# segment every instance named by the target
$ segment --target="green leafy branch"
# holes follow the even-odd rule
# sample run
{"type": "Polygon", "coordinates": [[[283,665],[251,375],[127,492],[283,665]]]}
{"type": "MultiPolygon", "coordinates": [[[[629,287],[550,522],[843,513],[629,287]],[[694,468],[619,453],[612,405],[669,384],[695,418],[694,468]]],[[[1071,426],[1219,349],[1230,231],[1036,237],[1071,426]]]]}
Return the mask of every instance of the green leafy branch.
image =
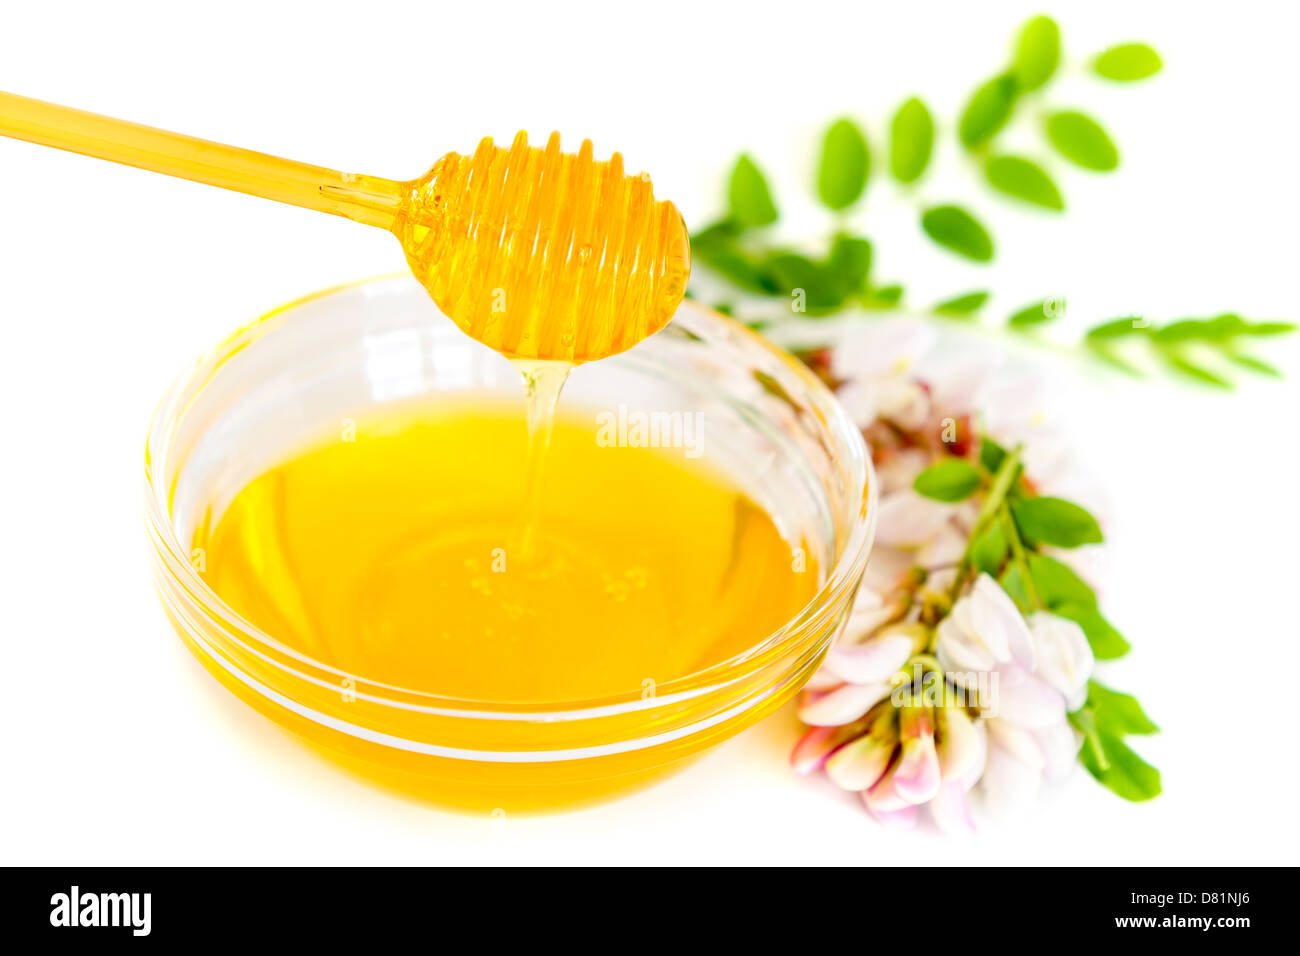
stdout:
{"type": "Polygon", "coordinates": [[[1158,326],[1137,317],[1123,317],[1098,324],[1087,330],[1084,346],[1099,359],[1126,373],[1141,376],[1143,372],[1134,355],[1143,353],[1174,373],[1201,384],[1223,389],[1234,388],[1229,369],[1233,367],[1267,377],[1280,378],[1282,374],[1277,368],[1246,350],[1251,342],[1293,332],[1297,326],[1284,322],[1251,322],[1231,312],[1210,318],[1178,320],[1158,326]]]}
{"type": "MultiPolygon", "coordinates": [[[[1072,549],[1104,540],[1097,520],[1082,506],[1061,498],[1037,495],[1023,475],[1019,448],[1008,450],[984,436],[976,460],[956,456],[943,458],[917,475],[913,487],[920,495],[949,504],[984,495],[952,588],[953,600],[976,574],[985,573],[997,579],[1025,615],[1042,610],[1076,622],[1086,636],[1096,660],[1118,660],[1131,649],[1128,642],[1100,611],[1095,591],[1065,563],[1041,552],[1044,547],[1072,549]]],[[[1124,738],[1158,731],[1134,697],[1108,688],[1092,680],[1084,704],[1068,717],[1085,739],[1079,760],[1100,783],[1127,800],[1149,800],[1161,792],[1160,774],[1129,747],[1124,738]]]]}
{"type": "MultiPolygon", "coordinates": [[[[740,292],[770,300],[784,299],[792,312],[814,318],[853,308],[889,310],[905,307],[903,283],[873,276],[874,245],[870,239],[836,228],[817,255],[791,248],[773,237],[769,229],[780,217],[770,186],[753,156],[742,153],[732,169],[727,192],[727,215],[691,236],[694,259],[740,292]]],[[[994,193],[1053,215],[1063,213],[1067,202],[1048,159],[1015,154],[998,147],[999,135],[1027,104],[1036,102],[1045,147],[1069,164],[1094,173],[1108,173],[1120,165],[1120,150],[1099,122],[1081,111],[1044,102],[1062,60],[1060,29],[1052,19],[1039,15],[1021,27],[1008,65],[974,89],[957,121],[957,134],[964,152],[994,193]]],[[[1093,327],[1080,344],[1084,354],[1135,376],[1151,365],[1215,388],[1231,387],[1231,370],[1276,377],[1275,367],[1241,348],[1243,340],[1293,331],[1291,323],[1249,321],[1233,314],[1207,319],[1180,319],[1158,327],[1147,320],[1118,320],[1093,327]],[[1134,361],[1140,349],[1154,362],[1134,361]]],[[[839,218],[861,202],[873,174],[872,146],[862,128],[850,118],[839,118],[825,131],[817,167],[816,192],[822,204],[839,218]]],[[[925,101],[913,96],[899,106],[889,124],[888,169],[896,187],[910,195],[930,167],[936,140],[936,122],[925,101]]],[[[997,243],[988,227],[962,203],[918,203],[919,228],[939,248],[980,265],[994,261],[997,243]]],[[[1131,83],[1152,77],[1163,67],[1158,53],[1145,43],[1125,43],[1110,47],[1088,60],[1089,74],[1110,82],[1131,83]]],[[[1058,298],[1032,303],[1006,317],[1004,328],[1028,338],[1064,313],[1064,301],[1058,298]]],[[[991,296],[989,289],[974,289],[920,308],[945,318],[975,321],[991,296]]],[[[730,301],[714,302],[724,312],[734,311],[730,301]]],[[[771,323],[761,317],[750,322],[759,328],[771,323]]]]}

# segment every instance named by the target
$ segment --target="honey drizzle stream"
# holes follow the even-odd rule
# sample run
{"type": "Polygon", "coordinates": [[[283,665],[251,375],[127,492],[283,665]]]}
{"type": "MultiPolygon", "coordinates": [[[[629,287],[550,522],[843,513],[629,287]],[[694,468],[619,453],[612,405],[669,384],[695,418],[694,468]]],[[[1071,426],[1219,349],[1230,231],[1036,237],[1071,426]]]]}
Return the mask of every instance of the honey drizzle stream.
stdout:
{"type": "Polygon", "coordinates": [[[527,463],[525,477],[525,500],[520,534],[519,549],[521,561],[529,561],[534,557],[548,452],[554,428],[555,414],[562,389],[574,365],[568,362],[554,360],[512,359],[513,363],[520,372],[525,388],[525,406],[528,441],[527,463]]]}

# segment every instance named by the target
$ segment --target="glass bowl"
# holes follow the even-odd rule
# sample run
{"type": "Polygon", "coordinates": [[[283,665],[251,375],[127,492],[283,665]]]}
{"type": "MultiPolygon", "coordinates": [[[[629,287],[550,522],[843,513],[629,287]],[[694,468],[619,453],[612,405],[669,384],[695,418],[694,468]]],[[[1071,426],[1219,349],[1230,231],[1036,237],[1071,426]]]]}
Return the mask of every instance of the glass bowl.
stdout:
{"type": "Polygon", "coordinates": [[[844,623],[865,566],[876,516],[876,483],[860,433],[818,379],[793,357],[726,317],[686,301],[670,326],[626,353],[576,369],[561,401],[571,408],[633,407],[696,412],[705,458],[768,512],[788,541],[803,543],[820,584],[813,598],[798,614],[739,656],[671,682],[609,698],[531,705],[445,698],[372,680],[314,660],[240,618],[204,581],[204,555],[190,552],[196,528],[218,518],[241,488],[323,430],[397,402],[436,401],[470,391],[523,396],[518,373],[505,359],[471,340],[442,315],[412,277],[395,275],[328,290],[279,308],[241,329],[193,364],[166,393],[152,423],[146,449],[146,514],[155,584],[174,628],[205,667],[235,695],[346,767],[386,786],[444,805],[517,811],[567,806],[640,786],[737,733],[784,704],[810,676],[844,623]]]}

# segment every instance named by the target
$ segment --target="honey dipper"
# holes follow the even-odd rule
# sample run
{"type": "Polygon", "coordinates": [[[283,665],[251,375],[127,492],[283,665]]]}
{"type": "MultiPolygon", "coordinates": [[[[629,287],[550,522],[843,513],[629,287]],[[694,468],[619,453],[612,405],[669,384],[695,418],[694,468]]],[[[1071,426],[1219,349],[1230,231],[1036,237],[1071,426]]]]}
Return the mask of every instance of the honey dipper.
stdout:
{"type": "Polygon", "coordinates": [[[591,141],[584,141],[577,155],[560,152],[559,135],[553,133],[544,149],[529,147],[522,131],[507,150],[484,138],[470,157],[448,152],[426,174],[408,182],[344,173],[0,92],[0,134],[333,214],[389,230],[398,237],[412,271],[442,311],[470,336],[511,358],[584,362],[626,350],[667,324],[682,299],[690,266],[689,243],[682,217],[670,201],[655,201],[648,175],[626,176],[618,152],[607,161],[594,161],[591,141]]]}

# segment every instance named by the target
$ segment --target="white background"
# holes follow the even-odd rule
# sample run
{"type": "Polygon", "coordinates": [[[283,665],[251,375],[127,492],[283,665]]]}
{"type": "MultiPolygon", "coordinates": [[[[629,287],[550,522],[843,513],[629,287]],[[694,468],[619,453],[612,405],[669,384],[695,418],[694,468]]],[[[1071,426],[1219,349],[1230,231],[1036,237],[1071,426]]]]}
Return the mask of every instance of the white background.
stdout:
{"type": "MultiPolygon", "coordinates": [[[[304,292],[403,266],[392,237],[348,222],[33,146],[0,140],[0,633],[2,637],[0,859],[6,863],[836,862],[1218,863],[1291,861],[1295,857],[1297,593],[1296,385],[1253,382],[1231,397],[1165,384],[1132,384],[1039,355],[1064,384],[1082,456],[1110,493],[1111,572],[1103,603],[1136,649],[1104,672],[1113,685],[1137,691],[1165,733],[1136,743],[1164,771],[1164,797],[1135,807],[1105,793],[1082,772],[1030,816],[966,844],[880,828],[847,796],[789,774],[784,759],[795,729],[786,715],[759,726],[656,789],[590,811],[497,824],[403,802],[333,770],[217,687],[172,634],[150,590],[139,509],[144,429],[163,386],[191,357],[249,318],[304,292]]],[[[753,150],[776,183],[796,236],[825,230],[808,197],[813,145],[822,126],[840,112],[860,117],[879,142],[890,111],[909,94],[920,93],[944,120],[947,147],[922,196],[967,201],[991,224],[1001,247],[995,267],[971,267],[928,246],[907,207],[878,178],[855,224],[879,241],[879,273],[906,282],[919,303],[985,285],[995,289],[994,318],[1051,293],[1068,296],[1071,327],[1134,311],[1162,319],[1234,309],[1256,318],[1297,318],[1296,24],[1286,4],[1094,3],[1057,11],[1074,70],[1050,99],[1096,113],[1122,147],[1123,167],[1113,178],[1060,171],[1071,209],[1065,221],[992,201],[951,149],[952,121],[971,86],[1000,67],[1012,32],[1038,5],[980,3],[610,4],[552,12],[553,5],[313,3],[294,9],[260,2],[196,5],[8,4],[0,31],[0,88],[348,170],[410,178],[448,149],[469,150],[481,135],[562,130],[571,149],[591,135],[600,155],[618,147],[699,225],[718,211],[725,171],[740,147],[753,150]],[[1131,87],[1104,86],[1077,74],[1084,55],[1133,37],[1154,43],[1168,66],[1157,80],[1131,87]]],[[[1300,375],[1294,341],[1265,354],[1300,375]]],[[[1040,153],[1028,129],[1009,134],[1040,153]]]]}

